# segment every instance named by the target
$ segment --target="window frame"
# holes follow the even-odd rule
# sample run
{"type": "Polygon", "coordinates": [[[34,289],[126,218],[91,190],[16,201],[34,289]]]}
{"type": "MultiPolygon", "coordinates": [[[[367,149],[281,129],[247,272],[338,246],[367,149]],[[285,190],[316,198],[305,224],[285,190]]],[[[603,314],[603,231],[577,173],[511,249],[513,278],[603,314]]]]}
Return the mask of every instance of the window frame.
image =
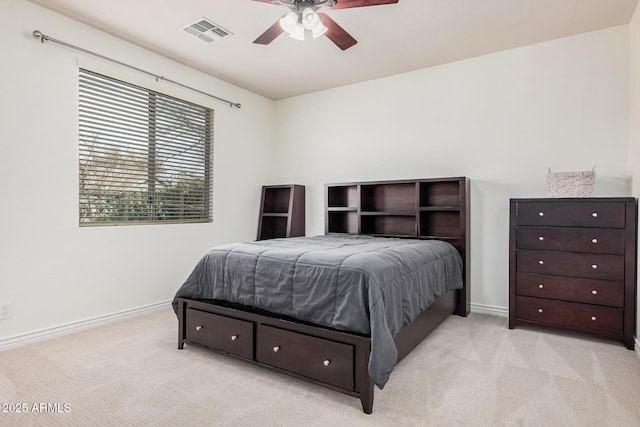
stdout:
{"type": "Polygon", "coordinates": [[[79,190],[78,221],[80,227],[95,226],[203,223],[213,222],[213,145],[214,109],[81,67],[78,71],[79,190]],[[173,137],[162,136],[161,128],[167,135],[177,129],[178,115],[189,130],[173,137]],[[98,98],[100,94],[92,93],[94,83],[99,93],[101,84],[114,91],[115,97],[98,98]],[[105,165],[121,172],[116,180],[104,176],[105,165]],[[126,137],[125,125],[129,126],[131,116],[132,129],[137,126],[136,135],[126,137]],[[136,206],[137,212],[132,215],[126,208],[114,214],[114,207],[136,206]],[[122,201],[112,202],[106,194],[117,195],[119,191],[122,201]],[[162,155],[169,166],[160,169],[157,165],[162,155]],[[103,159],[102,166],[91,165],[91,160],[99,159],[101,154],[103,159]],[[85,188],[91,179],[95,188],[92,193],[85,188]],[[140,184],[141,177],[146,178],[146,192],[141,190],[145,186],[140,184]],[[109,187],[100,196],[99,184],[109,187]],[[123,94],[122,106],[116,92],[123,94]],[[104,154],[111,149],[111,160],[106,160],[109,156],[104,154]],[[93,150],[97,147],[103,151],[98,155],[93,150]],[[139,102],[147,96],[147,105],[139,102]],[[159,185],[159,174],[163,179],[163,184],[159,185]],[[146,167],[141,159],[146,156],[146,167]],[[95,208],[103,203],[106,208],[95,208]],[[115,190],[110,190],[109,184],[114,185],[115,190]],[[136,101],[135,109],[130,107],[136,101]]]}

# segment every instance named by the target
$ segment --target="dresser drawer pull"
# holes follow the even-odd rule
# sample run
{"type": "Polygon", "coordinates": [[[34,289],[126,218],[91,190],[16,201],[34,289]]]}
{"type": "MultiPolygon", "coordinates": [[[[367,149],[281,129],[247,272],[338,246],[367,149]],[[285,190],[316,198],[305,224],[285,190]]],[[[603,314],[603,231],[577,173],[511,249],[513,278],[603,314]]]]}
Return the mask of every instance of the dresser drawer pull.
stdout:
{"type": "Polygon", "coordinates": [[[274,346],[273,348],[273,352],[276,353],[280,350],[280,346],[274,346]]]}
{"type": "Polygon", "coordinates": [[[541,289],[545,288],[544,287],[544,285],[542,284],[538,284],[538,288],[541,289]]]}
{"type": "Polygon", "coordinates": [[[594,244],[597,244],[598,242],[599,241],[595,238],[590,241],[594,244]]]}
{"type": "Polygon", "coordinates": [[[594,295],[597,295],[598,294],[597,290],[593,290],[590,292],[594,295]]]}
{"type": "Polygon", "coordinates": [[[542,264],[543,266],[544,262],[543,260],[539,260],[538,262],[541,266],[542,264]]]}
{"type": "Polygon", "coordinates": [[[323,366],[327,367],[328,366],[330,365],[330,359],[327,359],[323,361],[323,366]]]}
{"type": "Polygon", "coordinates": [[[597,212],[593,212],[592,215],[592,217],[596,218],[597,216],[598,218],[598,213],[597,212]]]}
{"type": "Polygon", "coordinates": [[[544,237],[542,236],[540,236],[538,237],[539,241],[544,241],[544,237]]]}
{"type": "Polygon", "coordinates": [[[596,269],[599,267],[595,264],[592,264],[592,269],[596,269]]]}
{"type": "Polygon", "coordinates": [[[543,313],[543,309],[541,308],[539,308],[538,311],[538,313],[543,313]]]}
{"type": "Polygon", "coordinates": [[[233,335],[229,338],[233,341],[234,341],[238,339],[238,336],[237,335],[233,335]]]}
{"type": "Polygon", "coordinates": [[[541,217],[545,215],[544,214],[543,212],[539,212],[539,214],[537,214],[541,217]]]}
{"type": "Polygon", "coordinates": [[[203,326],[199,325],[198,325],[194,328],[198,331],[199,331],[203,329],[203,326]]]}
{"type": "Polygon", "coordinates": [[[591,319],[592,321],[596,321],[597,320],[596,316],[592,316],[591,319]]]}

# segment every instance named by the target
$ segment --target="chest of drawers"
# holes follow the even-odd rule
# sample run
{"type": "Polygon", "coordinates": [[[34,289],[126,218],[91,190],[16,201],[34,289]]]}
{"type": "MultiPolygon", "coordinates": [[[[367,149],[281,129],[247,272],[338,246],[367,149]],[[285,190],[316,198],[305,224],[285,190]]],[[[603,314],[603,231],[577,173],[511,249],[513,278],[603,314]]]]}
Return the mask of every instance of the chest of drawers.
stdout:
{"type": "Polygon", "coordinates": [[[509,328],[519,325],[547,326],[585,332],[621,341],[630,349],[634,348],[636,300],[636,247],[637,203],[634,198],[587,198],[545,199],[510,199],[509,285],[509,328]]]}

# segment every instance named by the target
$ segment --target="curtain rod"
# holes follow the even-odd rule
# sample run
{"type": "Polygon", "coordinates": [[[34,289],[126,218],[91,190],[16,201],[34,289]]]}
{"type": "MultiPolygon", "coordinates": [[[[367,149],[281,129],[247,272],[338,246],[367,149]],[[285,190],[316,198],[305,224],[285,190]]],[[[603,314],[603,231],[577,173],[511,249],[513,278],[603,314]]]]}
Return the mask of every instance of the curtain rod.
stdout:
{"type": "Polygon", "coordinates": [[[74,49],[123,66],[155,78],[157,81],[162,80],[215,99],[222,102],[226,103],[231,107],[241,108],[241,103],[235,103],[200,90],[161,76],[122,62],[102,55],[94,52],[56,39],[48,36],[37,30],[33,30],[32,34],[34,38],[39,39],[43,43],[46,41],[50,41],[74,49]]]}

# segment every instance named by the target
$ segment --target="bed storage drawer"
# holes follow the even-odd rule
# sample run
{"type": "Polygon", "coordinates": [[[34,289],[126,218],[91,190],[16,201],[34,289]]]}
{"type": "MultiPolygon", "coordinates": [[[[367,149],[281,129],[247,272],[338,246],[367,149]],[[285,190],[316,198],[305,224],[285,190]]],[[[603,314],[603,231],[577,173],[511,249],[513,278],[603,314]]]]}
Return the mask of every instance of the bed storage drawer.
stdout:
{"type": "Polygon", "coordinates": [[[260,324],[257,331],[256,360],[260,362],[329,384],[349,390],[354,390],[354,353],[353,346],[260,324]]]}
{"type": "Polygon", "coordinates": [[[578,330],[588,330],[613,335],[621,336],[623,332],[623,310],[619,308],[605,307],[593,305],[518,296],[517,303],[518,319],[560,326],[578,330]]]}
{"type": "Polygon", "coordinates": [[[186,339],[192,342],[197,343],[222,351],[248,359],[253,359],[254,326],[253,322],[246,321],[189,308],[186,317],[186,339]]]}

